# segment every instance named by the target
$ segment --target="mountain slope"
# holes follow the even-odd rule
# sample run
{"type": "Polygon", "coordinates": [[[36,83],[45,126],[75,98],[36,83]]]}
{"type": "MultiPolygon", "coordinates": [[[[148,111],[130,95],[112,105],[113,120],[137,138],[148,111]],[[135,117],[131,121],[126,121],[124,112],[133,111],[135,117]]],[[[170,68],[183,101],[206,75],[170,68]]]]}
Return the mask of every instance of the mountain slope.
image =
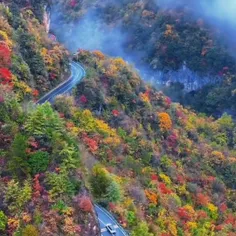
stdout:
{"type": "Polygon", "coordinates": [[[75,93],[77,106],[67,102],[72,98],[60,97],[55,101],[55,107],[67,118],[67,126],[80,140],[90,153],[82,152],[82,161],[88,170],[87,179],[95,199],[115,213],[121,224],[131,230],[133,235],[140,235],[140,230],[144,230],[147,234],[149,225],[150,235],[206,235],[235,234],[235,228],[235,151],[235,125],[230,116],[225,115],[219,120],[199,116],[176,103],[172,103],[170,99],[141,81],[137,73],[120,58],[109,58],[98,51],[91,52],[80,50],[75,59],[84,64],[87,71],[87,76],[77,87],[75,93]]]}
{"type": "MultiPolygon", "coordinates": [[[[48,38],[45,28],[42,24],[44,11],[44,1],[15,1],[8,6],[1,4],[0,30],[2,50],[0,50],[0,223],[0,235],[28,236],[43,235],[76,235],[91,236],[100,235],[97,219],[92,202],[98,203],[110,210],[124,227],[131,232],[131,236],[204,235],[236,235],[236,196],[235,192],[236,182],[235,174],[236,170],[236,126],[231,117],[225,113],[219,120],[200,115],[173,102],[161,92],[142,81],[137,72],[121,58],[111,58],[98,51],[79,50],[73,59],[83,64],[87,73],[86,78],[76,87],[72,96],[58,96],[52,106],[48,103],[37,107],[29,101],[50,89],[68,76],[68,53],[62,46],[48,38]]],[[[69,10],[79,8],[81,1],[64,1],[69,10]]],[[[131,1],[131,11],[136,5],[136,1],[131,1]]]]}
{"type": "Polygon", "coordinates": [[[35,10],[34,5],[27,4],[24,8],[14,3],[8,3],[7,5],[3,4],[0,5],[1,19],[0,25],[1,39],[0,58],[1,56],[1,84],[8,85],[10,90],[14,90],[17,94],[19,100],[35,98],[52,88],[64,79],[64,75],[68,76],[68,53],[61,45],[49,39],[44,27],[34,15],[40,12],[35,10]]]}
{"type": "MultiPolygon", "coordinates": [[[[164,88],[168,83],[166,90],[170,97],[201,112],[218,117],[227,111],[231,115],[236,115],[236,98],[235,93],[236,85],[235,78],[236,68],[234,43],[228,43],[234,40],[234,32],[226,22],[222,22],[225,27],[221,27],[216,22],[205,17],[200,13],[198,8],[194,6],[194,2],[199,6],[203,1],[186,1],[188,6],[174,7],[175,3],[166,8],[161,7],[163,1],[146,0],[142,1],[137,0],[131,1],[124,0],[119,2],[110,0],[104,1],[68,1],[55,1],[59,6],[55,4],[52,21],[52,30],[56,32],[59,38],[73,51],[80,47],[91,50],[98,49],[110,55],[121,56],[130,61],[134,62],[140,70],[144,79],[151,81],[160,89],[160,83],[164,88]],[[64,34],[67,28],[72,29],[64,34]]],[[[177,3],[185,1],[177,1],[177,3]]]]}
{"type": "Polygon", "coordinates": [[[64,121],[52,108],[49,103],[38,107],[29,100],[36,99],[42,94],[51,89],[61,81],[68,77],[70,71],[68,71],[69,54],[60,44],[49,39],[41,17],[44,12],[43,3],[24,1],[8,4],[0,4],[0,164],[0,235],[18,235],[22,236],[53,235],[100,235],[97,219],[93,206],[90,194],[84,184],[79,147],[76,139],[72,133],[68,131],[64,121]]]}

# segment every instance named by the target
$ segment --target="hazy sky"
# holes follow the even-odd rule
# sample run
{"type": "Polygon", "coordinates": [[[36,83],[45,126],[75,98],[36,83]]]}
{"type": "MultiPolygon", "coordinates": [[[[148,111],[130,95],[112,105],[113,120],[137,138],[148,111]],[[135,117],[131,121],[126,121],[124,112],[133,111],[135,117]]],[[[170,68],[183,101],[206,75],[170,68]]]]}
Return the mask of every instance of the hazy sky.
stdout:
{"type": "Polygon", "coordinates": [[[211,18],[211,19],[221,23],[226,23],[234,25],[236,25],[236,0],[156,0],[157,5],[162,7],[169,8],[173,8],[185,4],[190,6],[194,6],[194,10],[199,14],[206,17],[211,18]]]}

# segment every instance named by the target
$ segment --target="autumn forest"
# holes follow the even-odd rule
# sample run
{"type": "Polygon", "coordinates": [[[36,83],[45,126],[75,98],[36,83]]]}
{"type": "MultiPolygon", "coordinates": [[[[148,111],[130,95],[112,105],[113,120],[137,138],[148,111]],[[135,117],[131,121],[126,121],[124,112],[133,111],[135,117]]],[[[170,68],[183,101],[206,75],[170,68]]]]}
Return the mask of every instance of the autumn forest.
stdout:
{"type": "Polygon", "coordinates": [[[107,0],[0,0],[0,236],[91,236],[110,235],[108,225],[101,227],[101,216],[95,206],[99,206],[117,223],[117,233],[121,228],[124,235],[141,236],[236,236],[236,60],[234,56],[235,43],[225,36],[220,24],[213,24],[204,16],[198,14],[196,5],[186,5],[186,1],[180,1],[177,6],[152,0],[122,0],[118,2],[107,0]],[[72,62],[84,69],[83,75],[73,69],[72,62]],[[51,97],[41,104],[37,101],[46,95],[51,97]],[[68,83],[74,85],[69,89],[68,83]]]}

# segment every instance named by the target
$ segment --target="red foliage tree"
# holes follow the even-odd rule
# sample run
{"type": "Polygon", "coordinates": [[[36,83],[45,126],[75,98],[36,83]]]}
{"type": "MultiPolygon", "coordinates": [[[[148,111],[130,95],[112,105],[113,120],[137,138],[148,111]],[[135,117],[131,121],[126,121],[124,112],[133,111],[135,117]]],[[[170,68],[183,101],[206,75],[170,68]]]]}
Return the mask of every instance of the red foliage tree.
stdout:
{"type": "Polygon", "coordinates": [[[113,116],[117,117],[118,115],[119,117],[119,111],[117,110],[113,110],[112,112],[113,116]]]}
{"type": "Polygon", "coordinates": [[[64,113],[59,113],[60,118],[65,118],[65,117],[64,113]]]}
{"type": "Polygon", "coordinates": [[[178,174],[180,175],[177,175],[177,182],[181,184],[184,184],[185,183],[185,179],[182,175],[178,174]]]}
{"type": "Polygon", "coordinates": [[[6,45],[2,43],[0,43],[0,66],[1,68],[8,67],[10,66],[11,62],[11,52],[7,45],[6,45]]]}
{"type": "Polygon", "coordinates": [[[88,101],[85,95],[82,95],[79,99],[79,101],[83,104],[87,103],[88,101]]]}
{"type": "Polygon", "coordinates": [[[75,125],[73,122],[67,122],[66,125],[67,128],[70,129],[76,126],[75,125]]]}
{"type": "Polygon", "coordinates": [[[166,194],[170,194],[173,192],[169,189],[168,189],[164,183],[159,183],[159,189],[161,193],[166,194]]]}
{"type": "Polygon", "coordinates": [[[197,218],[200,220],[207,218],[208,216],[206,212],[202,210],[199,210],[197,213],[197,218]]]}
{"type": "Polygon", "coordinates": [[[235,215],[229,214],[225,221],[225,224],[231,224],[232,225],[236,224],[236,217],[233,216],[235,215]]]}
{"type": "Polygon", "coordinates": [[[57,79],[57,75],[53,73],[50,73],[49,76],[51,80],[53,80],[57,79]]]}
{"type": "Polygon", "coordinates": [[[207,178],[206,176],[205,183],[206,184],[213,183],[214,182],[216,178],[213,176],[208,176],[207,178]]]}
{"type": "Polygon", "coordinates": [[[108,205],[109,206],[109,210],[114,212],[116,208],[115,204],[110,202],[108,205]]]}
{"type": "Polygon", "coordinates": [[[151,176],[151,180],[154,181],[158,181],[158,176],[156,174],[152,174],[151,176]]]}
{"type": "Polygon", "coordinates": [[[32,95],[35,97],[38,97],[39,95],[39,91],[35,89],[32,91],[32,95]]]}
{"type": "Polygon", "coordinates": [[[80,234],[78,233],[81,233],[81,229],[82,230],[79,224],[78,226],[77,224],[76,229],[76,234],[77,232],[79,236],[80,234]]]}
{"type": "Polygon", "coordinates": [[[222,225],[217,225],[215,228],[216,231],[221,231],[224,227],[224,225],[220,224],[222,225]]]}
{"type": "Polygon", "coordinates": [[[93,206],[89,197],[85,196],[82,196],[79,200],[79,207],[82,211],[87,212],[92,212],[93,206]]]}
{"type": "Polygon", "coordinates": [[[91,152],[94,153],[98,150],[98,143],[97,141],[93,139],[88,137],[89,136],[85,136],[84,138],[83,136],[83,140],[88,147],[91,152]]]}
{"type": "Polygon", "coordinates": [[[30,139],[29,137],[28,143],[32,148],[37,149],[38,149],[39,145],[37,142],[36,140],[35,142],[35,138],[31,137],[30,139]]]}
{"type": "Polygon", "coordinates": [[[10,71],[8,70],[10,69],[4,68],[0,68],[0,80],[1,84],[8,85],[12,86],[13,85],[12,82],[12,75],[10,71]]]}
{"type": "Polygon", "coordinates": [[[228,209],[227,205],[224,203],[222,203],[219,207],[220,211],[223,213],[228,209]]]}
{"type": "Polygon", "coordinates": [[[190,214],[189,213],[185,208],[181,207],[182,208],[179,208],[177,212],[180,219],[185,221],[189,221],[191,218],[190,214]]]}
{"type": "Polygon", "coordinates": [[[210,201],[209,197],[201,193],[198,193],[196,197],[197,204],[202,206],[206,206],[209,202],[210,201]]]}
{"type": "Polygon", "coordinates": [[[181,119],[185,119],[186,117],[184,113],[180,110],[176,110],[176,114],[177,118],[181,119]]]}

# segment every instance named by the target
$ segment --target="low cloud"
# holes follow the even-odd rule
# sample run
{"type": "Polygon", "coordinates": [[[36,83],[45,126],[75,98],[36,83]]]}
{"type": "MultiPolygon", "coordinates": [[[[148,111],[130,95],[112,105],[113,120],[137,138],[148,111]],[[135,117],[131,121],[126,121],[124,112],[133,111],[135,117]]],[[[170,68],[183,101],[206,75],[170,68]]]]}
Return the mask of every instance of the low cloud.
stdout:
{"type": "Polygon", "coordinates": [[[75,52],[80,48],[88,50],[100,50],[112,56],[124,56],[124,48],[123,44],[126,40],[126,34],[121,32],[119,27],[112,28],[103,21],[91,10],[86,14],[78,21],[70,23],[61,22],[61,15],[57,14],[58,10],[58,6],[52,10],[52,20],[51,31],[55,32],[60,41],[62,41],[70,51],[75,52]],[[62,24],[58,24],[59,21],[62,24]]]}

